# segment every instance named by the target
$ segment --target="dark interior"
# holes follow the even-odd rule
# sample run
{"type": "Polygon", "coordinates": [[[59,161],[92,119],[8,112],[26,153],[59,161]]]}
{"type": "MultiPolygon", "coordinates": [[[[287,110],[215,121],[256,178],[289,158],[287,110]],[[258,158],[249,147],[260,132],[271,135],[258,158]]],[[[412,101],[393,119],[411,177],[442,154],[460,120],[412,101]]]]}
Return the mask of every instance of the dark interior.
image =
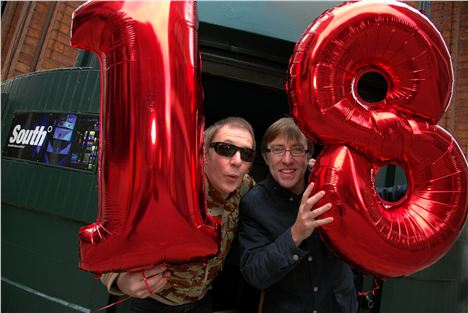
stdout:
{"type": "MultiPolygon", "coordinates": [[[[199,31],[203,73],[202,80],[204,91],[204,110],[206,127],[227,116],[239,116],[244,118],[253,125],[258,149],[264,133],[270,124],[282,117],[290,115],[289,107],[284,86],[286,79],[286,72],[289,56],[292,52],[293,44],[288,42],[266,37],[207,24],[201,23],[199,31]]],[[[222,271],[218,276],[213,285],[212,295],[214,311],[231,310],[237,310],[241,312],[256,312],[260,297],[260,291],[250,286],[243,280],[239,270],[239,246],[235,239],[222,271]]],[[[266,176],[268,170],[260,153],[258,152],[250,173],[258,183],[266,176]]]]}
{"type": "MultiPolygon", "coordinates": [[[[241,116],[250,122],[254,128],[257,146],[259,147],[264,133],[270,124],[282,117],[291,116],[285,87],[289,59],[293,51],[295,43],[206,23],[199,23],[199,39],[202,58],[205,122],[207,126],[220,119],[230,116],[241,116]]],[[[267,169],[260,153],[257,154],[251,173],[256,181],[262,180],[267,173],[267,169]]],[[[317,148],[314,157],[321,149],[317,148]]]]}
{"type": "MultiPolygon", "coordinates": [[[[258,150],[264,133],[270,124],[279,118],[289,114],[289,108],[285,91],[251,84],[217,76],[207,75],[203,75],[204,95],[204,101],[205,119],[206,127],[221,119],[230,116],[239,116],[244,118],[252,124],[255,132],[255,138],[258,150]]],[[[251,174],[257,182],[265,177],[267,169],[260,153],[258,152],[251,171],[251,174]]]]}

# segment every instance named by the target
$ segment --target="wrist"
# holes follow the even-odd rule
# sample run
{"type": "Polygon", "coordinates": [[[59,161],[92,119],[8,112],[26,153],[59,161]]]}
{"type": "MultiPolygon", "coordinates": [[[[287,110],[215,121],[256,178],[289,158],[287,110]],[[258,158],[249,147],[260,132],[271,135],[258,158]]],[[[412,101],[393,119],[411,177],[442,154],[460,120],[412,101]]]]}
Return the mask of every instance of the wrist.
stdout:
{"type": "Polygon", "coordinates": [[[291,235],[293,242],[296,247],[300,247],[299,246],[303,240],[303,239],[300,235],[298,231],[295,229],[294,224],[291,228],[291,235]]]}

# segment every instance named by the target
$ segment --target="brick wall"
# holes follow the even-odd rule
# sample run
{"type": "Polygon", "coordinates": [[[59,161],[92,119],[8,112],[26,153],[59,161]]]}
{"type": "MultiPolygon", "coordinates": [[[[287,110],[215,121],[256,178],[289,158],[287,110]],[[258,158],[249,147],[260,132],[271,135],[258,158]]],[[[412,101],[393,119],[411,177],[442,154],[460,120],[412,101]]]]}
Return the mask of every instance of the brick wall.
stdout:
{"type": "Polygon", "coordinates": [[[2,16],[2,55],[2,80],[3,80],[34,71],[73,66],[75,62],[77,51],[69,46],[69,36],[72,12],[84,1],[62,1],[58,2],[52,1],[30,1],[26,2],[16,1],[8,1],[2,16]]]}
{"type": "Polygon", "coordinates": [[[468,2],[456,1],[408,1],[406,3],[422,11],[432,21],[443,37],[451,55],[454,73],[454,85],[451,102],[450,106],[438,124],[451,133],[458,143],[466,156],[468,156],[468,52],[468,2]]]}
{"type": "Polygon", "coordinates": [[[442,34],[451,54],[453,64],[455,85],[453,91],[451,105],[439,124],[450,132],[456,139],[463,151],[465,155],[468,155],[468,2],[448,1],[435,1],[430,3],[430,18],[442,34]]]}

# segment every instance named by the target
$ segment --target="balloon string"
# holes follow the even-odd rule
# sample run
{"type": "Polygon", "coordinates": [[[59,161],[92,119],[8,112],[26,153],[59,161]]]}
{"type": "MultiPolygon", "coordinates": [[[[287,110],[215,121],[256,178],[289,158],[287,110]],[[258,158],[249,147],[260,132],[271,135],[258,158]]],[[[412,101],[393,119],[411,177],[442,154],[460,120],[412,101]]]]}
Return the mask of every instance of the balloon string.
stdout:
{"type": "Polygon", "coordinates": [[[358,296],[369,296],[367,295],[372,294],[374,297],[378,289],[380,289],[380,287],[379,283],[377,279],[374,279],[374,288],[373,286],[372,290],[364,292],[358,292],[358,296]]]}
{"type": "Polygon", "coordinates": [[[128,297],[127,297],[123,299],[121,299],[108,305],[98,309],[95,311],[93,312],[97,312],[102,311],[108,308],[113,306],[124,302],[131,298],[129,295],[128,297]]]}
{"type": "Polygon", "coordinates": [[[150,295],[154,293],[154,292],[150,286],[149,285],[147,281],[147,279],[145,275],[145,271],[142,270],[141,272],[145,286],[146,286],[146,288],[150,295]]]}

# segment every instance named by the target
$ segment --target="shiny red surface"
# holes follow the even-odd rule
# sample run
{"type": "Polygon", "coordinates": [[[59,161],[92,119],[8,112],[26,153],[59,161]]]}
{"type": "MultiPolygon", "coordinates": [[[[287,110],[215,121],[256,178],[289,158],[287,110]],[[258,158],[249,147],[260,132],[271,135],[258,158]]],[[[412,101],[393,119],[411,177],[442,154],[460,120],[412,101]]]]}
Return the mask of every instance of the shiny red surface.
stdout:
{"type": "Polygon", "coordinates": [[[453,78],[450,55],[440,34],[428,19],[414,9],[401,2],[385,1],[345,2],[325,12],[309,26],[297,43],[289,64],[287,89],[293,116],[307,136],[327,146],[319,157],[311,175],[317,189],[328,191],[321,203],[331,202],[334,208],[324,216],[334,216],[334,223],[324,226],[322,236],[332,248],[347,261],[362,270],[384,278],[410,275],[433,264],[449,250],[459,235],[466,220],[468,209],[468,179],[466,159],[453,137],[436,124],[447,109],[451,97],[453,78]],[[404,198],[396,202],[385,202],[375,192],[376,174],[380,168],[389,164],[397,164],[405,170],[408,182],[408,190],[404,198]],[[371,103],[362,98],[356,87],[361,76],[369,72],[379,72],[389,85],[384,100],[371,103]]]}
{"type": "Polygon", "coordinates": [[[113,271],[135,270],[163,262],[179,263],[216,254],[218,250],[217,232],[206,216],[205,182],[203,167],[203,139],[204,119],[202,103],[201,69],[197,35],[198,20],[196,7],[193,1],[111,2],[91,1],[81,6],[74,12],[72,28],[72,47],[93,51],[99,57],[101,68],[101,143],[99,152],[98,177],[99,211],[96,222],[80,229],[80,269],[99,273],[113,271]]]}

